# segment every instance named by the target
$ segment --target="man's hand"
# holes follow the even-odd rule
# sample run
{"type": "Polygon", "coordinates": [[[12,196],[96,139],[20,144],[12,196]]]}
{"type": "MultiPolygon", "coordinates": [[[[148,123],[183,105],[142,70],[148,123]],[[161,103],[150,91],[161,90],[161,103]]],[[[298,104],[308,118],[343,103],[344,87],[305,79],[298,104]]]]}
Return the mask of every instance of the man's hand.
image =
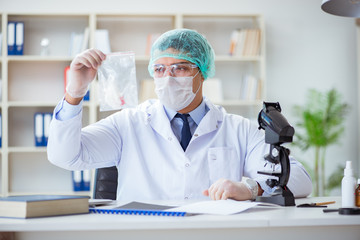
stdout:
{"type": "Polygon", "coordinates": [[[213,200],[225,200],[229,198],[229,199],[238,200],[249,200],[253,197],[251,192],[245,184],[241,182],[237,182],[226,179],[220,179],[211,185],[209,189],[203,191],[204,196],[208,196],[213,200]]]}
{"type": "Polygon", "coordinates": [[[68,83],[66,87],[66,91],[69,96],[74,99],[81,99],[86,94],[89,85],[96,75],[98,67],[100,66],[102,62],[107,56],[99,50],[95,49],[89,49],[77,55],[72,62],[70,66],[70,78],[68,83]]]}

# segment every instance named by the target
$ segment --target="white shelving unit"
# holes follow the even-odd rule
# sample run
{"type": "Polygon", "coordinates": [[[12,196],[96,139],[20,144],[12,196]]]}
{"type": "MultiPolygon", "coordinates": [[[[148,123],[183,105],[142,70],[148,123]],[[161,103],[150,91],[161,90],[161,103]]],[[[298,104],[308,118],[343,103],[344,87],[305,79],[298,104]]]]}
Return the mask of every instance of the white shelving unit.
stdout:
{"type": "MultiPolygon", "coordinates": [[[[64,68],[70,64],[73,57],[69,55],[71,32],[82,33],[87,26],[90,30],[89,41],[89,47],[95,47],[95,29],[108,29],[112,52],[133,50],[136,54],[137,79],[140,87],[140,81],[149,78],[147,68],[149,57],[146,53],[148,34],[161,33],[176,28],[188,28],[195,29],[205,35],[214,48],[216,55],[216,78],[221,79],[223,88],[224,101],[217,103],[224,106],[228,111],[254,118],[260,109],[261,105],[261,100],[265,98],[265,33],[262,15],[188,14],[114,14],[29,14],[0,12],[0,23],[2,35],[2,49],[0,61],[0,74],[2,81],[2,92],[0,108],[2,117],[2,146],[0,152],[0,195],[5,196],[23,194],[73,194],[71,172],[54,166],[47,160],[46,147],[35,147],[34,138],[34,112],[52,112],[57,103],[62,97],[64,93],[64,68]],[[261,28],[261,55],[253,57],[243,57],[229,56],[230,39],[232,31],[241,28],[261,28]],[[23,21],[25,26],[24,56],[7,56],[7,25],[9,21],[23,21]],[[240,79],[247,73],[254,75],[261,83],[260,99],[250,101],[240,100],[240,79]],[[40,43],[42,38],[48,38],[50,42],[48,56],[40,56],[41,49],[40,43]]],[[[92,84],[90,90],[90,101],[84,104],[83,125],[85,126],[111,114],[99,111],[96,93],[96,84],[92,84]]],[[[80,194],[91,194],[88,192],[80,192],[80,194]]]]}

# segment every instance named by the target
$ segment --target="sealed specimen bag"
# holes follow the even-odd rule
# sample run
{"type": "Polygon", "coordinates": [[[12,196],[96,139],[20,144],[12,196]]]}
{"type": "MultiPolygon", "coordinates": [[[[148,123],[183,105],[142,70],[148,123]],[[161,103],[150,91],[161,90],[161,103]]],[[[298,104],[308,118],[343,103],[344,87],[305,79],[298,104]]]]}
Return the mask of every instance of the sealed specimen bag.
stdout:
{"type": "Polygon", "coordinates": [[[138,103],[138,97],[136,75],[135,60],[135,56],[134,52],[118,52],[116,53],[111,53],[106,55],[106,59],[102,63],[98,70],[99,91],[99,95],[100,111],[105,111],[116,110],[129,107],[135,107],[138,103]]]}

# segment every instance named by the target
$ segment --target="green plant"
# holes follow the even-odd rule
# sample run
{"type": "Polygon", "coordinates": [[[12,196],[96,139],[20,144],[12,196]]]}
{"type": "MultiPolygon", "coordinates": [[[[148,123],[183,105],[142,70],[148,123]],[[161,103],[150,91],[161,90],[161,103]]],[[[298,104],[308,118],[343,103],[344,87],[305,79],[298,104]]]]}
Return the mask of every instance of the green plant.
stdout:
{"type": "Polygon", "coordinates": [[[313,195],[316,196],[323,195],[325,191],[336,187],[340,184],[339,177],[339,171],[337,171],[331,175],[330,180],[326,185],[325,176],[325,157],[327,148],[329,145],[337,143],[344,130],[343,124],[349,108],[348,104],[343,102],[339,93],[334,88],[328,91],[323,93],[311,88],[308,92],[308,98],[305,106],[295,106],[295,114],[301,119],[296,124],[295,140],[293,144],[305,151],[311,148],[314,150],[314,167],[310,170],[314,183],[314,188],[313,195]]]}

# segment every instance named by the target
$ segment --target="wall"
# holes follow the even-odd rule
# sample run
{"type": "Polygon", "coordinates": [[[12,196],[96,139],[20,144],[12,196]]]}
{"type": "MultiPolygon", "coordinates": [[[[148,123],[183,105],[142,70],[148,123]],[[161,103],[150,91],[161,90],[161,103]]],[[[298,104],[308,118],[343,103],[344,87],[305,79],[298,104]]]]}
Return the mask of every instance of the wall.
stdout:
{"type": "MultiPolygon", "coordinates": [[[[327,153],[327,172],[331,172],[338,164],[348,160],[353,161],[356,168],[356,172],[359,173],[358,152],[358,105],[357,82],[356,29],[354,19],[334,16],[322,12],[320,8],[321,0],[316,1],[312,0],[225,0],[219,1],[199,0],[195,1],[185,0],[176,2],[153,0],[149,1],[143,0],[133,0],[129,1],[113,0],[92,1],[88,0],[64,0],[60,1],[50,0],[0,0],[0,11],[17,12],[114,12],[125,13],[130,12],[153,13],[180,12],[193,13],[258,13],[264,15],[267,33],[267,101],[280,101],[284,113],[290,122],[294,124],[296,120],[292,111],[293,106],[304,104],[306,97],[306,93],[309,88],[314,88],[325,91],[333,87],[339,90],[346,102],[350,104],[351,111],[347,118],[345,133],[341,140],[341,145],[331,147],[327,153]]],[[[293,153],[301,160],[314,158],[310,153],[304,155],[295,149],[293,153]]]]}

